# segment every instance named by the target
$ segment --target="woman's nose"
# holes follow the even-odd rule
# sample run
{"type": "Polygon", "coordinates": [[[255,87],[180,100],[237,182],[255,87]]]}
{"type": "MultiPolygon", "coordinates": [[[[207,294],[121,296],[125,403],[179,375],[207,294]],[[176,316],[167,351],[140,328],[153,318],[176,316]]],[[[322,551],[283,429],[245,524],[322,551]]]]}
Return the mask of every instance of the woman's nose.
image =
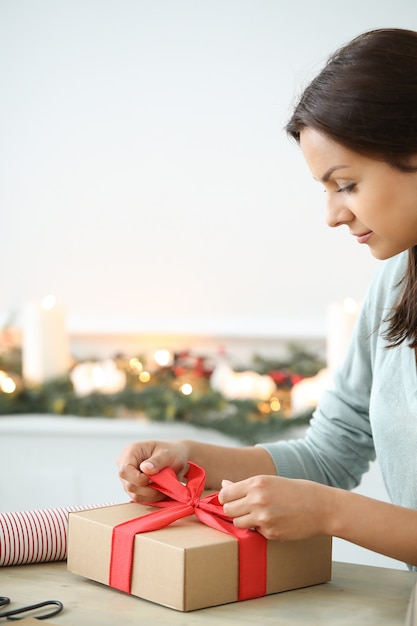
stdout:
{"type": "Polygon", "coordinates": [[[335,198],[334,194],[327,194],[326,213],[326,221],[329,227],[336,227],[348,223],[354,219],[354,215],[350,210],[345,204],[341,196],[335,198]]]}

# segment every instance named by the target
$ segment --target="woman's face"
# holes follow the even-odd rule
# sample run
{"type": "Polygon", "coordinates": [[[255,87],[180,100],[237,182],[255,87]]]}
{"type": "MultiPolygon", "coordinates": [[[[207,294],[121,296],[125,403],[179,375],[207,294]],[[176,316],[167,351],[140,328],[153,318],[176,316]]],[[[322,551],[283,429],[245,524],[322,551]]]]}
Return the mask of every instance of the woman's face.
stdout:
{"type": "Polygon", "coordinates": [[[324,134],[309,128],[303,128],[300,141],[303,154],[314,177],[324,185],[327,197],[326,216],[328,225],[333,227],[345,224],[359,243],[368,245],[374,257],[381,259],[389,258],[417,244],[417,172],[404,173],[383,162],[375,160],[352,151],[337,143],[324,134]]]}

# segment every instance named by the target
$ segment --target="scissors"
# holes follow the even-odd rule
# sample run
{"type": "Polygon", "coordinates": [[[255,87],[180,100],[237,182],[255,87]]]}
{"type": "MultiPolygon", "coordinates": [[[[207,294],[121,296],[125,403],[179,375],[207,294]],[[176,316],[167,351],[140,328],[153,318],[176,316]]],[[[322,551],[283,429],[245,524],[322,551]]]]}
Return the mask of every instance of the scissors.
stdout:
{"type": "MultiPolygon", "coordinates": [[[[40,609],[44,607],[57,607],[48,612],[32,616],[41,621],[42,620],[57,615],[63,610],[63,606],[62,602],[55,600],[49,600],[22,607],[15,609],[0,612],[0,619],[5,618],[9,620],[18,620],[23,618],[14,616],[21,615],[24,617],[28,613],[37,609],[40,609]]],[[[10,598],[0,596],[0,607],[3,607],[11,603],[10,598]]]]}

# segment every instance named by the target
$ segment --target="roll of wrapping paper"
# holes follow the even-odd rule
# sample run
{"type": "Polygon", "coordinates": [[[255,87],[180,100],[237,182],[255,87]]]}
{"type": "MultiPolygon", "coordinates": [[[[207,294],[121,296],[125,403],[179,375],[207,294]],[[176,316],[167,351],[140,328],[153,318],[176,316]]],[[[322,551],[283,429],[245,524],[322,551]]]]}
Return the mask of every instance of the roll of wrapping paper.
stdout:
{"type": "Polygon", "coordinates": [[[0,567],[5,566],[66,560],[67,555],[67,540],[68,518],[70,512],[99,508],[113,504],[113,503],[97,505],[64,507],[16,512],[0,513],[0,567]]]}

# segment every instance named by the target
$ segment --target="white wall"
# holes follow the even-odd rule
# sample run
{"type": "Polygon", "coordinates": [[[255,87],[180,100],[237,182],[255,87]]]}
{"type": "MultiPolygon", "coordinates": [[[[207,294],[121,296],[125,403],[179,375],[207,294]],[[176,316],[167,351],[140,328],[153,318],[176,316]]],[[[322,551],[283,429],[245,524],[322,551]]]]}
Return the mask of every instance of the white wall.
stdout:
{"type": "Polygon", "coordinates": [[[331,0],[153,0],[0,0],[0,238],[1,270],[0,313],[19,312],[25,302],[52,292],[68,307],[71,325],[78,328],[98,323],[101,327],[190,325],[240,326],[242,330],[268,327],[270,333],[282,333],[289,323],[323,328],[327,303],[348,296],[360,299],[376,266],[367,249],[359,248],[344,230],[332,232],[324,225],[323,194],[309,174],[299,152],[282,131],[296,93],[335,48],[366,29],[388,25],[417,29],[417,3],[413,0],[389,2],[354,0],[342,8],[331,0]]]}

